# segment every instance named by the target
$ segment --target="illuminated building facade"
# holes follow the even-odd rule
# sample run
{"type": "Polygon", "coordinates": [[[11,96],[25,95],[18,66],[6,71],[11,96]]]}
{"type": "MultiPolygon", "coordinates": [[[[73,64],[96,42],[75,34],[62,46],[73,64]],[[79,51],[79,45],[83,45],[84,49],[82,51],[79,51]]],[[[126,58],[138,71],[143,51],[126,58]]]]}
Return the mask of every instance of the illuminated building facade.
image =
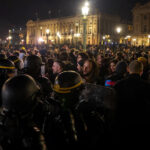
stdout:
{"type": "MultiPolygon", "coordinates": [[[[79,43],[83,44],[83,16],[79,15],[78,16],[70,17],[58,18],[46,20],[38,20],[34,21],[30,20],[27,23],[27,35],[26,40],[27,44],[38,44],[42,43],[49,44],[51,43],[58,44],[68,43],[73,44],[79,43]],[[45,32],[48,30],[50,32],[45,32]]],[[[99,13],[95,15],[88,15],[87,24],[87,44],[91,44],[90,45],[94,44],[95,45],[106,42],[112,42],[116,40],[118,35],[115,30],[118,25],[120,25],[120,17],[112,15],[99,13]]]]}
{"type": "Polygon", "coordinates": [[[6,38],[9,45],[22,45],[26,43],[26,29],[19,27],[21,28],[17,28],[9,29],[8,33],[9,31],[8,37],[6,38]]]}
{"type": "Polygon", "coordinates": [[[143,5],[139,4],[139,3],[134,7],[132,11],[133,15],[133,31],[132,44],[136,46],[142,46],[140,45],[146,46],[150,46],[150,2],[147,3],[143,5]]]}

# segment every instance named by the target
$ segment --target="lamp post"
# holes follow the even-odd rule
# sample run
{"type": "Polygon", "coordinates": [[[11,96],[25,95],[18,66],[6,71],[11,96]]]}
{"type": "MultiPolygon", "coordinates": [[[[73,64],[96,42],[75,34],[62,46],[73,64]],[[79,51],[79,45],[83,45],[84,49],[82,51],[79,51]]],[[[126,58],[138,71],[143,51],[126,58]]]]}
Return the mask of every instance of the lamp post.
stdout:
{"type": "Polygon", "coordinates": [[[48,39],[50,31],[49,29],[46,29],[46,31],[47,43],[48,45],[48,39]]]}
{"type": "Polygon", "coordinates": [[[74,34],[74,35],[76,39],[76,47],[77,49],[78,38],[80,37],[80,33],[78,33],[74,34]]]}
{"type": "Polygon", "coordinates": [[[148,35],[149,43],[149,48],[150,46],[150,35],[148,35]]]}
{"type": "Polygon", "coordinates": [[[127,36],[126,37],[127,41],[127,45],[130,45],[131,43],[131,36],[129,35],[127,36]]]}
{"type": "Polygon", "coordinates": [[[119,38],[119,42],[117,43],[120,43],[120,34],[122,30],[122,28],[121,27],[117,27],[116,30],[117,34],[118,32],[119,38]]]}
{"type": "Polygon", "coordinates": [[[60,40],[61,36],[59,32],[57,32],[58,42],[58,44],[60,44],[60,40]]]}
{"type": "Polygon", "coordinates": [[[87,30],[87,16],[89,12],[89,3],[87,2],[85,2],[84,6],[82,8],[83,22],[83,49],[86,50],[86,40],[87,36],[86,38],[87,30]]]}
{"type": "Polygon", "coordinates": [[[8,48],[10,46],[12,38],[12,36],[8,36],[7,40],[8,38],[8,48]]]}
{"type": "Polygon", "coordinates": [[[133,39],[134,45],[135,47],[136,45],[136,39],[135,38],[133,39]]]}
{"type": "Polygon", "coordinates": [[[106,37],[104,35],[103,37],[103,44],[104,46],[105,42],[106,37]]]}
{"type": "Polygon", "coordinates": [[[12,32],[13,31],[9,29],[8,33],[9,31],[9,36],[7,37],[8,43],[8,48],[10,46],[12,38],[11,34],[12,32]]]}
{"type": "Polygon", "coordinates": [[[73,46],[74,41],[73,40],[73,29],[71,29],[70,32],[71,32],[72,40],[71,41],[73,46]]]}
{"type": "Polygon", "coordinates": [[[42,37],[41,36],[38,40],[39,44],[43,44],[44,41],[42,37]]]}

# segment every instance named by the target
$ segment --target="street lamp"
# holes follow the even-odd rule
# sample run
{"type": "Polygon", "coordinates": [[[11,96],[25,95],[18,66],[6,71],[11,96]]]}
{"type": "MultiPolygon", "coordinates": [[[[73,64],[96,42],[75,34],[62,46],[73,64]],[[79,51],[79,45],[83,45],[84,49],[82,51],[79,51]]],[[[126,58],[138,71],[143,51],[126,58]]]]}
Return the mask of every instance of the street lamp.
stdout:
{"type": "Polygon", "coordinates": [[[12,38],[12,36],[9,36],[8,39],[11,40],[12,38]]]}
{"type": "Polygon", "coordinates": [[[149,47],[150,45],[150,35],[148,35],[149,43],[149,47]]]}
{"type": "Polygon", "coordinates": [[[80,37],[80,33],[78,33],[74,34],[74,35],[76,39],[76,47],[77,49],[78,38],[80,37]]]}
{"type": "Polygon", "coordinates": [[[48,45],[48,39],[50,31],[49,29],[46,29],[46,31],[47,43],[48,45]]]}
{"type": "Polygon", "coordinates": [[[125,44],[132,44],[130,43],[131,39],[131,36],[129,35],[128,34],[125,38],[126,41],[127,39],[127,43],[125,44]]]}
{"type": "Polygon", "coordinates": [[[12,36],[8,36],[7,38],[8,42],[8,46],[11,44],[12,36]]]}
{"type": "Polygon", "coordinates": [[[106,37],[104,36],[102,37],[103,41],[103,46],[105,43],[105,41],[106,37]]]}
{"type": "Polygon", "coordinates": [[[116,30],[119,35],[122,30],[122,28],[121,27],[117,27],[116,30]]]}
{"type": "MultiPolygon", "coordinates": [[[[121,27],[117,27],[116,30],[118,34],[119,36],[122,30],[122,28],[121,27]]],[[[120,42],[120,35],[119,37],[119,44],[120,42]]]]}
{"type": "Polygon", "coordinates": [[[41,36],[38,40],[38,41],[41,45],[44,41],[42,37],[41,36]]]}
{"type": "Polygon", "coordinates": [[[103,36],[103,40],[107,39],[105,38],[107,37],[103,36]]]}
{"type": "MultiPolygon", "coordinates": [[[[9,34],[7,38],[8,42],[8,46],[11,44],[12,36],[11,37],[12,30],[9,29],[8,33],[9,31],[9,34]]],[[[13,30],[14,30],[14,29],[13,28],[13,30]]]]}
{"type": "Polygon", "coordinates": [[[73,34],[74,32],[72,28],[70,31],[71,32],[72,40],[72,46],[74,42],[73,39],[73,34]]]}
{"type": "Polygon", "coordinates": [[[60,44],[60,40],[61,36],[59,32],[57,32],[58,42],[58,44],[60,44]]]}
{"type": "Polygon", "coordinates": [[[135,47],[136,44],[136,39],[135,38],[133,39],[134,45],[135,47]]]}
{"type": "Polygon", "coordinates": [[[86,39],[87,29],[86,25],[87,27],[87,16],[89,12],[89,3],[87,2],[85,2],[84,6],[82,8],[83,22],[83,49],[86,50],[86,39]]]}

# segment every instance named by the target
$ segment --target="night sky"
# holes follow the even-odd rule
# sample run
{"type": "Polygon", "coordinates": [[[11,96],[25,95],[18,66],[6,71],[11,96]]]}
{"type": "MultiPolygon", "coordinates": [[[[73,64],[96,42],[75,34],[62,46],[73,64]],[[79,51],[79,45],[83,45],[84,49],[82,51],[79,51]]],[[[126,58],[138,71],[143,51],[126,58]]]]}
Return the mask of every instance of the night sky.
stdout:
{"type": "MultiPolygon", "coordinates": [[[[9,28],[13,28],[14,26],[19,27],[25,26],[28,20],[32,19],[36,19],[36,15],[37,16],[41,19],[47,19],[47,18],[65,15],[71,15],[75,13],[77,10],[80,14],[81,10],[80,9],[84,1],[85,0],[0,0],[0,37],[7,33],[9,28]]],[[[89,0],[91,4],[92,8],[90,9],[95,9],[95,8],[99,9],[103,12],[113,13],[116,14],[121,15],[124,19],[128,19],[130,20],[132,19],[131,14],[131,10],[136,3],[141,1],[144,3],[150,1],[150,0],[89,0]]]]}

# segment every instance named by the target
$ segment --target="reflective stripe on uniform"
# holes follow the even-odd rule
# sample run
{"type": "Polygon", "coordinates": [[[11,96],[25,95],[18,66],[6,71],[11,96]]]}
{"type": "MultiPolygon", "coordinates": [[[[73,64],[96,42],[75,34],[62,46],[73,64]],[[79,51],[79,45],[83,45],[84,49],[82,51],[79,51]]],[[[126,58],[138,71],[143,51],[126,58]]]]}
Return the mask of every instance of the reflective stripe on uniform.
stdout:
{"type": "Polygon", "coordinates": [[[13,61],[15,63],[19,61],[19,59],[17,59],[13,61]]]}
{"type": "Polygon", "coordinates": [[[4,66],[0,66],[0,69],[15,69],[15,67],[10,67],[4,66]]]}
{"type": "Polygon", "coordinates": [[[60,88],[60,86],[58,84],[54,85],[54,86],[53,90],[59,93],[70,93],[71,91],[70,90],[80,86],[83,82],[82,79],[79,83],[71,87],[65,88],[60,88]]]}

